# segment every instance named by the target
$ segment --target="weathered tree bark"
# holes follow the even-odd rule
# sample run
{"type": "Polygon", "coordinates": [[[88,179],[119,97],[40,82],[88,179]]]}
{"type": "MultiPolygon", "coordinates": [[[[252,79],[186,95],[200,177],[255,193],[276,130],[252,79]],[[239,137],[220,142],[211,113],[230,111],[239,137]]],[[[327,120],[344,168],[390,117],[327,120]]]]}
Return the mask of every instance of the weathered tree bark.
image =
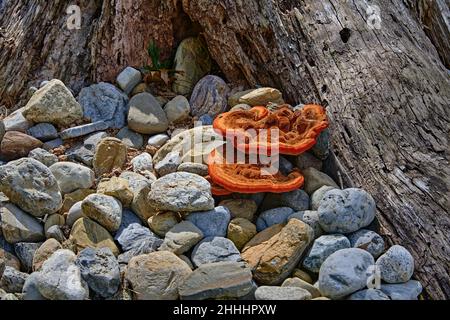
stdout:
{"type": "Polygon", "coordinates": [[[169,56],[182,38],[199,32],[206,40],[211,54],[229,82],[251,87],[257,84],[279,88],[288,102],[295,103],[315,102],[326,105],[331,121],[333,153],[330,164],[341,169],[347,185],[362,187],[374,196],[383,232],[389,243],[400,243],[411,251],[416,261],[416,276],[424,284],[426,296],[437,299],[450,298],[450,240],[449,189],[450,177],[448,145],[450,123],[450,79],[444,63],[448,65],[448,40],[438,27],[429,27],[428,37],[421,24],[437,26],[435,19],[441,19],[444,11],[433,11],[437,18],[420,19],[402,0],[280,0],[276,1],[264,0],[233,1],[229,0],[190,0],[179,1],[137,0],[81,1],[83,22],[81,30],[71,31],[63,28],[67,18],[64,1],[54,1],[51,5],[44,1],[32,0],[25,5],[8,2],[0,8],[0,103],[12,107],[26,102],[26,88],[43,80],[55,77],[62,79],[76,91],[90,81],[113,81],[117,73],[126,65],[141,66],[148,63],[145,47],[152,38],[162,47],[165,56],[169,56]],[[367,13],[368,5],[376,5],[380,8],[381,28],[371,28],[374,17],[367,13]]]}

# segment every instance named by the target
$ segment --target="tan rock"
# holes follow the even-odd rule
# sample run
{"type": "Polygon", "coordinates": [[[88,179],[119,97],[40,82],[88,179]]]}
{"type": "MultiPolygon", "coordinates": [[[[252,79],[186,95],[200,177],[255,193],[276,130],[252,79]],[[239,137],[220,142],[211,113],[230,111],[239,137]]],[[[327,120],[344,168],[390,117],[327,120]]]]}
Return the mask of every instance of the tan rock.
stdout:
{"type": "Polygon", "coordinates": [[[51,238],[47,240],[36,250],[36,251],[33,258],[33,261],[32,265],[33,271],[39,271],[42,266],[42,265],[53,253],[62,248],[61,244],[56,240],[52,238],[51,238]]]}
{"type": "Polygon", "coordinates": [[[179,223],[179,219],[180,219],[178,214],[174,212],[162,212],[153,216],[148,219],[148,224],[151,230],[161,237],[164,237],[167,232],[174,226],[179,223]]]}
{"type": "Polygon", "coordinates": [[[257,210],[257,205],[255,201],[250,199],[227,199],[220,202],[218,206],[223,206],[228,208],[231,214],[231,218],[243,218],[252,221],[255,214],[257,210]]]}
{"type": "Polygon", "coordinates": [[[178,299],[179,295],[178,288],[192,272],[188,264],[171,252],[167,251],[159,251],[148,254],[140,255],[132,258],[129,263],[125,274],[125,278],[130,285],[136,300],[173,300],[178,299]]]}
{"type": "Polygon", "coordinates": [[[306,290],[311,294],[312,298],[317,298],[321,296],[321,292],[316,287],[309,283],[296,277],[292,278],[289,278],[284,281],[281,286],[284,287],[298,287],[306,290]]]}
{"type": "Polygon", "coordinates": [[[2,274],[5,267],[8,266],[20,271],[20,263],[19,259],[12,254],[8,252],[1,248],[0,249],[0,279],[2,274]]]}
{"type": "Polygon", "coordinates": [[[101,140],[97,145],[93,160],[93,167],[96,175],[100,175],[111,172],[115,168],[121,168],[125,164],[127,157],[127,149],[126,145],[122,143],[122,141],[116,138],[110,137],[101,140]]]}
{"type": "Polygon", "coordinates": [[[239,99],[243,96],[253,91],[255,89],[248,89],[250,90],[240,91],[235,93],[229,96],[228,101],[228,105],[233,108],[234,107],[239,104],[240,104],[239,99]]]}
{"type": "Polygon", "coordinates": [[[147,198],[151,188],[148,184],[147,186],[142,187],[134,192],[134,197],[131,205],[131,209],[140,217],[142,221],[147,221],[147,220],[158,212],[156,209],[149,205],[147,198]]]}
{"type": "Polygon", "coordinates": [[[99,193],[115,197],[121,202],[123,206],[128,207],[130,206],[133,199],[134,195],[130,188],[127,180],[122,178],[117,177],[113,177],[106,180],[102,180],[99,184],[97,188],[97,193],[99,193]]]}
{"type": "Polygon", "coordinates": [[[227,237],[229,239],[233,242],[238,250],[240,250],[244,247],[246,243],[252,239],[257,233],[255,225],[248,220],[243,218],[236,218],[231,220],[228,226],[227,237]]]}
{"type": "Polygon", "coordinates": [[[133,92],[132,90],[131,96],[137,95],[137,94],[145,92],[151,93],[150,90],[149,86],[144,82],[141,83],[134,87],[133,92]]]}
{"type": "Polygon", "coordinates": [[[7,160],[12,160],[21,158],[26,156],[34,149],[41,147],[43,143],[39,140],[33,137],[18,131],[7,131],[1,141],[0,148],[0,155],[7,160]]]}
{"type": "Polygon", "coordinates": [[[255,280],[262,284],[273,285],[279,284],[288,277],[298,263],[304,251],[313,239],[314,233],[312,228],[298,219],[290,219],[286,225],[282,224],[273,225],[259,233],[245,245],[242,251],[242,258],[253,268],[255,280]]]}
{"type": "MultiPolygon", "coordinates": [[[[273,88],[265,87],[236,93],[235,96],[239,96],[238,103],[242,104],[246,104],[252,106],[266,106],[270,102],[277,104],[284,104],[284,100],[282,99],[282,95],[280,91],[273,88]]],[[[235,97],[232,101],[234,102],[235,97]]]]}
{"type": "Polygon", "coordinates": [[[119,254],[119,250],[114,241],[110,233],[104,228],[99,224],[87,218],[80,218],[73,225],[69,239],[75,243],[78,252],[88,247],[95,248],[99,248],[106,247],[110,248],[114,255],[116,256],[119,254]]]}
{"type": "Polygon", "coordinates": [[[294,272],[292,273],[292,277],[296,277],[310,284],[313,284],[314,282],[310,275],[305,271],[300,269],[294,269],[294,272]]]}
{"type": "Polygon", "coordinates": [[[73,205],[77,202],[84,200],[88,195],[95,193],[95,190],[89,189],[80,189],[70,193],[64,195],[64,196],[62,208],[61,207],[60,213],[64,213],[68,212],[73,205]]]}

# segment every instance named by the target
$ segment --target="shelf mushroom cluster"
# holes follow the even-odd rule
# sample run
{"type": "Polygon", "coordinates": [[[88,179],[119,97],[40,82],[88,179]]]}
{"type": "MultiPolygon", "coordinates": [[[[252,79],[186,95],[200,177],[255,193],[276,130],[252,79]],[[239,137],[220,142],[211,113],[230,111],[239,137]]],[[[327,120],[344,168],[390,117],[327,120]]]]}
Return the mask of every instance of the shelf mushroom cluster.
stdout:
{"type": "Polygon", "coordinates": [[[297,168],[288,173],[281,170],[268,174],[268,170],[262,171],[271,165],[259,160],[254,163],[247,160],[261,157],[261,155],[270,156],[277,152],[283,155],[298,155],[313,147],[321,131],[328,127],[328,122],[325,109],[318,105],[310,104],[294,112],[289,105],[280,106],[277,110],[272,111],[262,106],[257,106],[247,110],[237,110],[224,113],[220,115],[214,120],[213,127],[220,134],[227,138],[227,142],[233,145],[234,156],[228,158],[225,150],[215,149],[209,155],[208,162],[209,180],[212,186],[212,194],[217,195],[226,195],[234,192],[245,193],[271,192],[275,193],[288,192],[300,188],[304,182],[304,178],[297,168]],[[237,161],[239,153],[246,161],[237,161]],[[276,136],[270,133],[276,128],[276,136]]]}

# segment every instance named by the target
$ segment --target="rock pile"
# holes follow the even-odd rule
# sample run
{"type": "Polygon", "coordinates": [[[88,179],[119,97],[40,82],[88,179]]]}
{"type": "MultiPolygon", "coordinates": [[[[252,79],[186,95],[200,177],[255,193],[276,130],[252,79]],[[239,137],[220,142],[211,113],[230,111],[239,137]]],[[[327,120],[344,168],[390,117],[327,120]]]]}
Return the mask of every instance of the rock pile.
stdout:
{"type": "Polygon", "coordinates": [[[143,85],[140,70],[128,67],[118,75],[116,85],[102,82],[82,89],[76,98],[60,80],[51,80],[35,93],[26,106],[0,121],[0,295],[0,299],[48,300],[121,299],[290,299],[294,300],[325,299],[376,300],[401,299],[417,299],[422,289],[421,284],[413,279],[414,259],[400,244],[387,248],[376,228],[376,204],[371,195],[359,188],[340,188],[326,172],[320,171],[329,151],[329,131],[323,131],[314,149],[298,156],[289,156],[281,160],[283,168],[300,167],[305,178],[304,188],[285,193],[212,195],[205,155],[223,143],[210,124],[215,117],[231,108],[245,110],[253,106],[268,105],[272,108],[284,103],[281,91],[273,88],[262,88],[239,91],[231,88],[219,76],[209,75],[211,62],[201,40],[195,38],[182,41],[176,55],[176,68],[186,72],[177,76],[173,85],[174,97],[169,100],[135,88],[143,85]],[[207,119],[202,127],[184,129],[177,134],[172,129],[184,121],[207,119]]]}

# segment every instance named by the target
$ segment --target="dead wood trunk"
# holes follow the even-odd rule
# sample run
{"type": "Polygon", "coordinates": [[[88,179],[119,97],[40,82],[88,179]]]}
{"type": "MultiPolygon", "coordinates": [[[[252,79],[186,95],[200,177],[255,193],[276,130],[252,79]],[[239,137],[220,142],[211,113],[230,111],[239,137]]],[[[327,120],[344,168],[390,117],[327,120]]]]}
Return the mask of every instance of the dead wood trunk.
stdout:
{"type": "Polygon", "coordinates": [[[164,49],[164,55],[169,56],[181,39],[189,35],[201,33],[206,40],[212,56],[229,82],[252,86],[258,84],[279,88],[290,103],[315,102],[326,105],[332,124],[332,144],[335,158],[350,184],[364,188],[374,196],[384,234],[390,243],[400,243],[410,250],[416,259],[416,277],[421,280],[429,297],[437,299],[450,298],[450,246],[449,186],[450,176],[448,148],[450,91],[449,75],[443,63],[448,64],[448,39],[438,25],[443,11],[433,11],[437,18],[422,18],[422,23],[430,29],[425,33],[414,8],[407,7],[403,0],[311,0],[185,1],[139,0],[79,1],[83,16],[82,29],[76,31],[64,29],[66,1],[30,1],[25,4],[9,1],[0,5],[0,104],[12,107],[26,102],[26,88],[42,80],[56,77],[62,79],[76,91],[90,81],[113,81],[117,73],[127,65],[141,66],[148,63],[145,48],[152,38],[164,49]],[[368,5],[377,5],[380,9],[380,29],[370,27],[374,21],[368,10],[368,5]]]}

